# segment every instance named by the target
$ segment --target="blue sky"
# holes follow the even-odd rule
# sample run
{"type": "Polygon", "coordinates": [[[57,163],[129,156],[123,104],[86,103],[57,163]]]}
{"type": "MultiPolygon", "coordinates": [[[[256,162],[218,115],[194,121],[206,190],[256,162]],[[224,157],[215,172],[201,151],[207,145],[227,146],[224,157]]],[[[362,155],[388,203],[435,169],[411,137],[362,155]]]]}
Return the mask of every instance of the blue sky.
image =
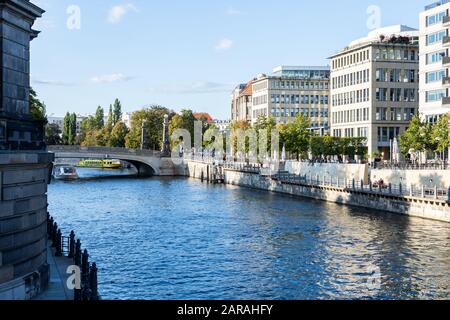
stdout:
{"type": "Polygon", "coordinates": [[[377,5],[381,10],[381,26],[404,24],[414,27],[418,26],[419,12],[432,1],[390,0],[332,0],[314,1],[292,0],[248,0],[244,1],[212,0],[133,0],[127,1],[93,0],[31,0],[47,11],[42,19],[34,27],[43,32],[31,44],[31,84],[46,103],[49,115],[62,115],[69,111],[85,114],[93,112],[98,104],[106,108],[117,98],[121,99],[124,111],[134,111],[151,104],[160,104],[178,111],[184,108],[207,112],[219,119],[228,119],[230,115],[230,94],[235,85],[249,80],[259,73],[270,73],[273,68],[280,65],[328,65],[327,57],[353,40],[364,36],[370,31],[367,26],[368,6],[377,5]],[[72,19],[74,11],[67,12],[70,5],[76,5],[80,13],[80,19],[72,19]],[[67,28],[67,21],[79,23],[80,29],[67,28]]]}

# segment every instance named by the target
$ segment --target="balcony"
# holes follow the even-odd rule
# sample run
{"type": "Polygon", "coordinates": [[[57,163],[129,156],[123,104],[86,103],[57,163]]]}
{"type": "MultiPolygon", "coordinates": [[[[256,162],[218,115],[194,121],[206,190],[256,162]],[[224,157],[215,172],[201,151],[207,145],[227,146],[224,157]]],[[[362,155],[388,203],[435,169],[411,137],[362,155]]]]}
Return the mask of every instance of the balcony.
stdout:
{"type": "Polygon", "coordinates": [[[442,22],[444,27],[449,26],[450,26],[450,16],[445,16],[444,15],[443,20],[442,22]]]}
{"type": "Polygon", "coordinates": [[[450,87],[450,77],[444,77],[442,80],[442,85],[445,87],[450,87]]]}
{"type": "Polygon", "coordinates": [[[446,56],[445,55],[442,59],[442,63],[444,67],[449,67],[450,65],[450,57],[446,56]]]}
{"type": "Polygon", "coordinates": [[[443,47],[444,46],[450,46],[450,36],[444,36],[442,40],[443,47]]]}
{"type": "Polygon", "coordinates": [[[442,100],[442,105],[445,106],[450,107],[450,97],[443,97],[442,100]]]}

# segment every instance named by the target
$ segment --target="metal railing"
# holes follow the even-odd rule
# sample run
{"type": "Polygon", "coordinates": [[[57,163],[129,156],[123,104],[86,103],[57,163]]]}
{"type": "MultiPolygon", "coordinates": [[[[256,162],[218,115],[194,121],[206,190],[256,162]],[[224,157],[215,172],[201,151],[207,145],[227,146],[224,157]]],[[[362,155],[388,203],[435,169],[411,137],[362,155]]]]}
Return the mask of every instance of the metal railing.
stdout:
{"type": "Polygon", "coordinates": [[[229,169],[246,173],[259,174],[261,173],[261,166],[257,164],[236,163],[235,163],[236,162],[226,162],[222,164],[225,169],[229,169]]]}
{"type": "Polygon", "coordinates": [[[53,152],[69,152],[98,154],[111,155],[117,154],[124,155],[147,156],[161,156],[161,151],[148,150],[130,149],[124,148],[102,147],[92,147],[70,146],[61,146],[48,146],[48,151],[53,152]]]}
{"type": "Polygon", "coordinates": [[[52,248],[55,248],[55,257],[66,257],[69,259],[73,260],[74,265],[78,266],[81,270],[81,289],[74,289],[74,301],[88,300],[95,301],[100,299],[98,291],[98,281],[97,274],[98,270],[95,262],[91,264],[89,261],[89,255],[87,250],[82,251],[80,239],[74,240],[76,239],[74,231],[71,232],[69,237],[62,236],[62,233],[54,219],[48,212],[47,215],[47,230],[48,238],[52,244],[52,248]]]}
{"type": "Polygon", "coordinates": [[[299,185],[307,185],[317,187],[326,187],[337,188],[349,191],[377,194],[388,196],[406,197],[410,197],[426,199],[442,200],[450,203],[450,188],[446,189],[439,188],[436,186],[432,188],[424,186],[408,186],[404,184],[395,185],[369,181],[369,184],[366,184],[362,181],[351,180],[328,176],[317,176],[296,175],[285,172],[281,172],[272,176],[272,179],[284,183],[299,185]]]}
{"type": "Polygon", "coordinates": [[[375,169],[406,170],[445,170],[449,169],[448,162],[446,161],[438,161],[434,162],[423,163],[403,162],[398,163],[384,162],[379,162],[374,164],[373,167],[375,169]]]}

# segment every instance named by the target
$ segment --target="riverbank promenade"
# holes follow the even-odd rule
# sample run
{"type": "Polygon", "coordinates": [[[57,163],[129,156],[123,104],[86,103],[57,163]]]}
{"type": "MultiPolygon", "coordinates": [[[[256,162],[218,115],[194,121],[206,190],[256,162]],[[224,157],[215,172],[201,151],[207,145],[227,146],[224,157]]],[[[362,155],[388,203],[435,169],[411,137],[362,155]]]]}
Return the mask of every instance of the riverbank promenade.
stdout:
{"type": "Polygon", "coordinates": [[[70,275],[66,272],[68,267],[72,264],[71,260],[64,257],[55,257],[55,250],[49,243],[47,251],[47,259],[50,269],[50,273],[49,284],[47,290],[34,299],[40,301],[74,301],[74,294],[73,290],[69,290],[67,286],[67,281],[70,275]]]}

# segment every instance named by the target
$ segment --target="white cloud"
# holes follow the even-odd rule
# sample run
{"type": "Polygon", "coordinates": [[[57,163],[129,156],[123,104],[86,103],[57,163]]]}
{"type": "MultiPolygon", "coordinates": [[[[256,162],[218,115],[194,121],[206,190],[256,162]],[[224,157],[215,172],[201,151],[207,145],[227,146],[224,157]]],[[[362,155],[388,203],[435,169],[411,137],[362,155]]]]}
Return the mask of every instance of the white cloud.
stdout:
{"type": "Polygon", "coordinates": [[[231,48],[233,45],[233,41],[229,39],[225,38],[224,38],[216,45],[215,49],[219,51],[227,50],[231,48]]]}
{"type": "Polygon", "coordinates": [[[108,22],[114,24],[119,23],[126,14],[131,11],[136,12],[138,11],[136,7],[132,4],[130,3],[126,3],[128,4],[117,5],[112,7],[109,12],[108,17],[108,22]]]}
{"type": "Polygon", "coordinates": [[[74,86],[75,84],[76,83],[71,83],[58,80],[37,79],[33,78],[32,78],[31,82],[34,84],[39,85],[58,86],[74,86]]]}
{"type": "Polygon", "coordinates": [[[205,81],[199,81],[195,82],[182,84],[168,84],[149,89],[152,93],[173,94],[205,94],[221,92],[231,92],[233,85],[228,84],[205,81]]]}
{"type": "Polygon", "coordinates": [[[232,7],[230,7],[226,12],[227,15],[233,15],[231,16],[241,15],[243,14],[242,11],[239,10],[232,7]]]}
{"type": "Polygon", "coordinates": [[[132,79],[132,77],[128,77],[121,73],[114,73],[116,74],[103,75],[95,76],[90,79],[92,81],[91,82],[99,84],[108,83],[112,83],[122,81],[127,81],[132,79]]]}

